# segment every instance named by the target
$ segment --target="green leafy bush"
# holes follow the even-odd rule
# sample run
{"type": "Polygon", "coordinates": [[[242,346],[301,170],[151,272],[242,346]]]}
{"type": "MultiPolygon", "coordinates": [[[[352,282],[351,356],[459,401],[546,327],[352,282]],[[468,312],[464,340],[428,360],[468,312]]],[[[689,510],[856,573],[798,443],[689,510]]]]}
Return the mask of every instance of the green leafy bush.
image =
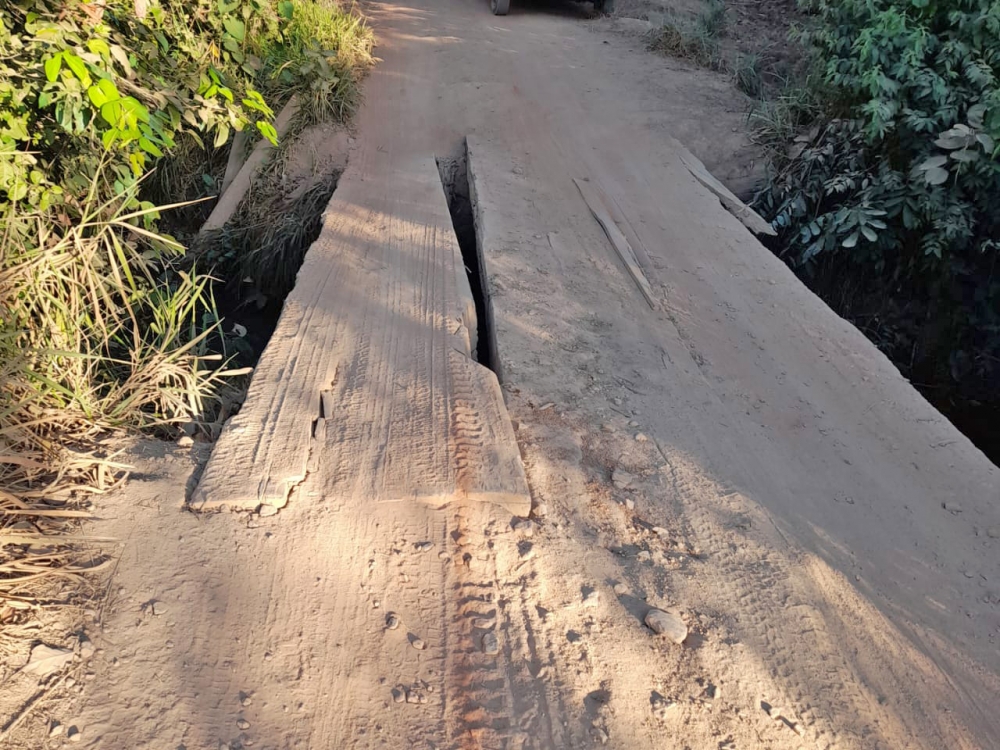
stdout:
{"type": "MultiPolygon", "coordinates": [[[[66,519],[65,499],[112,486],[122,467],[101,455],[96,439],[112,427],[153,427],[175,436],[179,425],[205,419],[229,372],[219,352],[213,280],[193,263],[177,240],[163,233],[161,213],[212,185],[192,189],[184,180],[211,183],[209,162],[223,165],[234,134],[241,131],[275,141],[272,114],[294,92],[312,92],[307,106],[326,106],[325,114],[346,115],[357,101],[357,80],[371,58],[372,36],[354,11],[327,0],[149,0],[146,15],[136,15],[134,0],[0,0],[0,509],[17,509],[17,520],[41,506],[46,512],[31,521],[48,536],[55,505],[66,519]]],[[[0,544],[1,594],[7,601],[27,599],[39,582],[67,574],[74,554],[27,559],[24,546],[0,544]]]]}
{"type": "Polygon", "coordinates": [[[781,253],[822,288],[837,294],[842,312],[856,312],[878,320],[876,339],[902,363],[927,371],[928,363],[938,362],[935,375],[985,384],[996,377],[1000,340],[1000,286],[994,272],[1000,237],[1000,82],[1000,3],[996,0],[814,0],[805,6],[815,13],[815,26],[803,35],[818,69],[811,85],[823,104],[821,116],[793,142],[755,203],[780,233],[781,253]],[[853,299],[843,297],[849,279],[853,299]]]}

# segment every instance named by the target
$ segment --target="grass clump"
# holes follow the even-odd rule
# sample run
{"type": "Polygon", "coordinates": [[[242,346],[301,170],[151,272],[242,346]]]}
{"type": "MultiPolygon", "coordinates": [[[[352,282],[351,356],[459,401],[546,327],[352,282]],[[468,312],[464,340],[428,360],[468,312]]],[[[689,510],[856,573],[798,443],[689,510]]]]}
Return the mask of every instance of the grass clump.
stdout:
{"type": "Polygon", "coordinates": [[[666,55],[690,61],[698,65],[714,70],[722,70],[724,65],[716,39],[697,29],[687,29],[678,23],[666,22],[655,35],[651,45],[652,49],[666,55]]]}

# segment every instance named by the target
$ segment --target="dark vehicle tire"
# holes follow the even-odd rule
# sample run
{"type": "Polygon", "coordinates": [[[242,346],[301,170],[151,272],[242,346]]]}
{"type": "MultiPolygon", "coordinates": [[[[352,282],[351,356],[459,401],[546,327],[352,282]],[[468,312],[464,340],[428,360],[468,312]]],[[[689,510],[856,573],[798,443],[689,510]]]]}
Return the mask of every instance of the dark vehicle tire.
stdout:
{"type": "Polygon", "coordinates": [[[490,6],[491,10],[494,15],[507,15],[510,7],[510,0],[490,0],[490,6]]]}

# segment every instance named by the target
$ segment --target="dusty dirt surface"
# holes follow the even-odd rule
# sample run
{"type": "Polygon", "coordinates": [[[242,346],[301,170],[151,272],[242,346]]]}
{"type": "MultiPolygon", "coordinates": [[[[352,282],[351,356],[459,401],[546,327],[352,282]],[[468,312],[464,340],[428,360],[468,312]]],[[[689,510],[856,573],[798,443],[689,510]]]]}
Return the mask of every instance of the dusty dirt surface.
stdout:
{"type": "Polygon", "coordinates": [[[993,465],[924,401],[863,336],[824,307],[683,167],[678,139],[725,181],[740,149],[739,110],[726,81],[701,71],[671,71],[628,39],[593,28],[578,5],[534,5],[494,19],[483,1],[421,0],[371,6],[383,61],[369,81],[356,136],[372,150],[451,157],[466,136],[506,397],[535,503],[532,520],[514,519],[489,504],[337,503],[301,487],[278,514],[194,514],[182,508],[208,446],[132,455],[139,474],[123,493],[98,500],[93,533],[118,538],[121,551],[105,604],[91,612],[84,629],[97,651],[73,661],[74,686],[63,685],[8,738],[15,748],[59,747],[68,733],[47,737],[52,719],[75,729],[82,748],[242,748],[823,748],[997,748],[1000,696],[1000,480],[993,465]],[[609,197],[657,299],[651,310],[583,201],[573,179],[588,180],[609,197]],[[678,615],[689,633],[680,646],[644,624],[652,607],[678,615]]]}

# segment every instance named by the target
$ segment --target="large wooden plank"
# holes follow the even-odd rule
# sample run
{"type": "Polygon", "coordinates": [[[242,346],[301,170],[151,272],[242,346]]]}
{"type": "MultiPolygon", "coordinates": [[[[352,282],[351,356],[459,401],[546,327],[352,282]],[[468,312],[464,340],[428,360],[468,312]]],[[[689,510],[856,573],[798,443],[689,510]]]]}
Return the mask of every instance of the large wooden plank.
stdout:
{"type": "Polygon", "coordinates": [[[417,499],[439,505],[460,497],[498,501],[519,515],[530,512],[530,499],[519,454],[494,373],[472,361],[470,330],[475,329],[475,315],[464,267],[435,163],[429,158],[396,163],[389,159],[360,159],[361,167],[347,172],[327,210],[321,234],[309,251],[276,330],[259,363],[243,410],[226,425],[191,503],[198,508],[226,505],[248,508],[285,505],[292,489],[307,478],[328,499],[373,502],[417,499]]]}

